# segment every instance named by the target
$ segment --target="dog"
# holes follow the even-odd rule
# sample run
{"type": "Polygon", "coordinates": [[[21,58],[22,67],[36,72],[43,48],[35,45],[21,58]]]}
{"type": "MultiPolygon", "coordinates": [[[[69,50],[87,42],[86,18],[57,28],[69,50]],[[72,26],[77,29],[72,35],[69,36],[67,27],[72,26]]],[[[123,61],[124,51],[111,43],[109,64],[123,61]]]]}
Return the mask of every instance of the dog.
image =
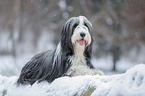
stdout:
{"type": "Polygon", "coordinates": [[[20,76],[17,81],[18,84],[29,84],[33,85],[36,81],[40,82],[45,80],[51,83],[53,81],[57,78],[64,76],[69,76],[88,75],[103,75],[103,72],[99,71],[97,71],[94,67],[91,62],[92,54],[92,47],[93,43],[92,32],[92,24],[88,21],[86,17],[82,16],[78,16],[80,17],[73,17],[68,20],[64,25],[62,29],[61,35],[61,39],[56,49],[54,50],[43,52],[36,55],[22,68],[20,76]]]}

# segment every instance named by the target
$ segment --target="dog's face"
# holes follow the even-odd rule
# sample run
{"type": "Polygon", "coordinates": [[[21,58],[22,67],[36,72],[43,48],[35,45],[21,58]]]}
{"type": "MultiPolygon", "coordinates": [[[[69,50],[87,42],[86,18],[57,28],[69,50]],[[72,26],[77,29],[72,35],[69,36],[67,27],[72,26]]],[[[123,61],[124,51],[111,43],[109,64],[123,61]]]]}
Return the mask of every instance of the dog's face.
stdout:
{"type": "Polygon", "coordinates": [[[93,40],[92,35],[92,26],[90,22],[83,16],[78,16],[80,17],[73,17],[68,20],[64,25],[62,29],[61,38],[61,48],[62,52],[66,55],[73,55],[74,53],[74,47],[75,45],[79,45],[81,47],[85,48],[84,55],[89,58],[91,57],[92,49],[92,44],[93,40]]]}
{"type": "Polygon", "coordinates": [[[89,26],[88,27],[86,23],[89,21],[83,16],[79,16],[78,18],[77,16],[78,24],[75,25],[73,30],[74,30],[72,33],[71,41],[73,45],[76,45],[77,43],[77,45],[86,47],[91,44],[91,40],[93,40],[91,38],[89,26]]]}

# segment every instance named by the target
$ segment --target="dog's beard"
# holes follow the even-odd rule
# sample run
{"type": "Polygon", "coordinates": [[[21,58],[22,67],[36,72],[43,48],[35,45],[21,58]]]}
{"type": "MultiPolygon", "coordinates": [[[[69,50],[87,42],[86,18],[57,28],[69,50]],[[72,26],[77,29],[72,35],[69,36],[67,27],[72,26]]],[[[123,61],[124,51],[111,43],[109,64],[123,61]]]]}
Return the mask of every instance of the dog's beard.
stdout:
{"type": "Polygon", "coordinates": [[[73,36],[72,34],[72,38],[71,39],[74,50],[75,56],[77,58],[84,58],[84,52],[86,47],[91,44],[91,37],[89,32],[84,32],[84,31],[82,32],[86,33],[86,35],[83,39],[80,35],[80,34],[82,31],[80,32],[79,30],[75,30],[73,36]]]}

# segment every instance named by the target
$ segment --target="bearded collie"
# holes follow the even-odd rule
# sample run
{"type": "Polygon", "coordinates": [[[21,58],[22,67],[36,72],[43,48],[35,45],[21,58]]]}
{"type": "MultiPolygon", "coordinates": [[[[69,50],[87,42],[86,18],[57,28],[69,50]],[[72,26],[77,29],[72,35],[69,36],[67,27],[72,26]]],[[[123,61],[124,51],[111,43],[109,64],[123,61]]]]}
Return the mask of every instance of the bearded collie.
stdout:
{"type": "Polygon", "coordinates": [[[73,17],[68,20],[64,25],[62,29],[61,35],[61,39],[56,49],[49,51],[43,52],[36,55],[22,68],[20,76],[17,82],[19,84],[33,84],[37,81],[40,82],[45,80],[49,82],[51,82],[57,78],[60,77],[65,76],[69,76],[88,75],[100,75],[104,74],[100,71],[95,70],[91,62],[92,52],[92,46],[93,42],[92,33],[92,24],[88,21],[86,17],[82,16],[78,16],[80,17],[73,17]]]}

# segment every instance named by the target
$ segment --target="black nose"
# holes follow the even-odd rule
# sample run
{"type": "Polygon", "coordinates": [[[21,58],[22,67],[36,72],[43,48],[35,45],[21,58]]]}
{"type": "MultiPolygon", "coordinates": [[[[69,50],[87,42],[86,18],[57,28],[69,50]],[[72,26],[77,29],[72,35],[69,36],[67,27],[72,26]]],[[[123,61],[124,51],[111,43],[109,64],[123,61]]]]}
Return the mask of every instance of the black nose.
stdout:
{"type": "Polygon", "coordinates": [[[81,32],[80,35],[81,37],[85,37],[86,34],[83,32],[81,32]]]}

